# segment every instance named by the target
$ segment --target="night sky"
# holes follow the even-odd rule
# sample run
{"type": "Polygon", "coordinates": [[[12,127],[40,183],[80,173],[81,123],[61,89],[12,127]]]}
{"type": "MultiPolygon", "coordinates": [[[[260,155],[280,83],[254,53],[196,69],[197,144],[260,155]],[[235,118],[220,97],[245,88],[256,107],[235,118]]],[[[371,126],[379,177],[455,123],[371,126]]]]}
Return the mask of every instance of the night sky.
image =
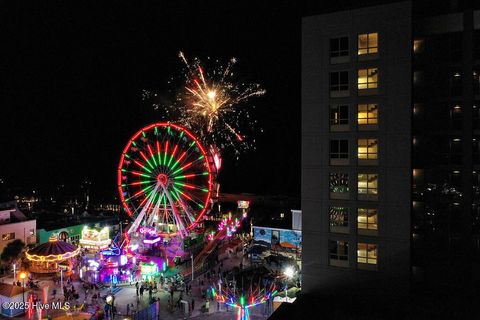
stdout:
{"type": "Polygon", "coordinates": [[[97,2],[96,6],[67,3],[33,2],[28,5],[4,7],[0,15],[2,37],[0,67],[0,175],[10,187],[33,188],[47,191],[59,184],[78,184],[87,179],[92,181],[92,189],[97,201],[114,199],[116,170],[122,149],[132,134],[145,125],[159,120],[159,115],[152,106],[142,100],[141,93],[145,89],[167,94],[167,80],[182,68],[177,56],[179,49],[189,56],[214,57],[225,61],[233,56],[239,60],[236,69],[248,81],[261,83],[268,93],[254,101],[257,107],[253,114],[265,131],[257,137],[257,151],[247,152],[237,161],[225,154],[221,176],[222,192],[249,192],[261,194],[283,194],[300,197],[300,14],[293,1],[273,1],[266,4],[261,1],[195,1],[198,5],[191,5],[192,1],[158,1],[145,5],[135,2],[97,2]]]}

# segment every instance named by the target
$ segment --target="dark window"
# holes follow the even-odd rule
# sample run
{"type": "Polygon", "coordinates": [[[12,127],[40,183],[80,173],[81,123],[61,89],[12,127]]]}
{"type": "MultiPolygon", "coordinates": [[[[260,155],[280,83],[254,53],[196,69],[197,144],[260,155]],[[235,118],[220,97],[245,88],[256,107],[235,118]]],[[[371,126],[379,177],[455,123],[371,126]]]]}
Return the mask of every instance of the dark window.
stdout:
{"type": "Polygon", "coordinates": [[[329,255],[330,259],[348,261],[348,242],[344,241],[330,241],[329,244],[329,255]]]}
{"type": "Polygon", "coordinates": [[[333,159],[348,159],[348,140],[331,140],[330,143],[330,158],[333,159]]]}
{"type": "Polygon", "coordinates": [[[349,122],[348,105],[342,105],[338,106],[331,106],[330,109],[330,125],[341,125],[348,124],[349,122]]]}
{"type": "Polygon", "coordinates": [[[339,72],[331,72],[330,75],[330,91],[342,91],[347,90],[349,89],[348,72],[349,71],[341,71],[339,72]]]}
{"type": "Polygon", "coordinates": [[[330,39],[330,57],[348,56],[349,54],[348,37],[339,37],[341,38],[336,38],[330,39]]]}

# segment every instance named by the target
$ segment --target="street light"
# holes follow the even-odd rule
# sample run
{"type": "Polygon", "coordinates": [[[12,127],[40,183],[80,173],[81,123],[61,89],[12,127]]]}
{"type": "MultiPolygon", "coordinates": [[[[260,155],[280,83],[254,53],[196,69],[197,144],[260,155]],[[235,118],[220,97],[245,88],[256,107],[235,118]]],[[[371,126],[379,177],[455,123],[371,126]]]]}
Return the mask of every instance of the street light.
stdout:
{"type": "Polygon", "coordinates": [[[22,294],[23,304],[25,304],[25,299],[24,295],[25,287],[25,279],[27,278],[27,274],[26,272],[22,272],[19,274],[19,278],[22,279],[22,294]]]}
{"type": "Polygon", "coordinates": [[[288,302],[288,285],[287,281],[291,279],[292,279],[295,274],[295,271],[293,267],[289,266],[287,267],[286,267],[283,273],[285,277],[285,302],[288,302]]]}
{"type": "Polygon", "coordinates": [[[290,266],[288,267],[284,270],[284,275],[289,279],[293,278],[293,277],[295,273],[295,271],[293,267],[290,266]]]}
{"type": "Polygon", "coordinates": [[[63,293],[63,268],[60,267],[60,271],[61,279],[60,278],[61,282],[61,289],[63,293]]]}
{"type": "Polygon", "coordinates": [[[194,260],[193,254],[191,254],[191,280],[193,284],[194,278],[194,262],[193,258],[194,260]]]}

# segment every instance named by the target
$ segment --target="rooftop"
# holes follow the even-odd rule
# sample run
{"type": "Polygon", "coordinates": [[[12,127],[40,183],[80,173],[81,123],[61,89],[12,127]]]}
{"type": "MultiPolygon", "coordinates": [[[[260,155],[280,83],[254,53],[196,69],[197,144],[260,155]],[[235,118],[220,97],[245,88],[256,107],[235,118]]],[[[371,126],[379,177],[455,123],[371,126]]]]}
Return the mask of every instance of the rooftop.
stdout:
{"type": "Polygon", "coordinates": [[[12,285],[10,284],[0,283],[0,296],[9,297],[13,297],[17,295],[22,294],[22,292],[28,292],[28,290],[21,287],[12,285]]]}

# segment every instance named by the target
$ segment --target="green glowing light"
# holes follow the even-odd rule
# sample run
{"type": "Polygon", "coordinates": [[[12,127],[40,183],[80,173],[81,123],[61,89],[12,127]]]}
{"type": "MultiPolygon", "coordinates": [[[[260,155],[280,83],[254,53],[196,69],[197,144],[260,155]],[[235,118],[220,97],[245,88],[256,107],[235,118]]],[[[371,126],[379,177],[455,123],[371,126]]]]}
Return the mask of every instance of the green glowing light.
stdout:
{"type": "Polygon", "coordinates": [[[173,192],[171,193],[174,198],[175,198],[175,200],[179,201],[179,199],[175,192],[173,192]]]}
{"type": "Polygon", "coordinates": [[[150,166],[153,171],[154,167],[150,162],[148,159],[146,161],[149,166],[150,166]]]}
{"type": "Polygon", "coordinates": [[[178,169],[171,174],[174,175],[175,175],[183,169],[181,168],[178,169]]]}
{"type": "Polygon", "coordinates": [[[173,155],[172,155],[169,160],[167,166],[170,167],[171,162],[173,158],[173,155]]]}
{"type": "Polygon", "coordinates": [[[151,173],[153,172],[145,166],[142,165],[142,168],[148,172],[151,173]]]}
{"type": "Polygon", "coordinates": [[[154,166],[157,166],[157,162],[156,161],[155,156],[152,155],[151,159],[152,159],[154,164],[156,165],[154,166]]]}

